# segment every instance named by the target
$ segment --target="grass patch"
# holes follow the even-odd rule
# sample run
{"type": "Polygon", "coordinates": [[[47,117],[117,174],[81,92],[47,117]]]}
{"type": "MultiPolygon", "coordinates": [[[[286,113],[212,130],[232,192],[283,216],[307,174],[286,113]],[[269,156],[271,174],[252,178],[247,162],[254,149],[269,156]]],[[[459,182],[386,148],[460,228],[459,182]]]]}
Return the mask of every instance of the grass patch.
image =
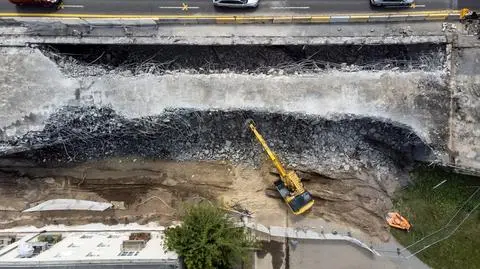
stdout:
{"type": "MultiPolygon", "coordinates": [[[[453,216],[460,207],[476,190],[475,186],[480,186],[480,178],[461,175],[448,172],[438,169],[421,167],[412,172],[413,184],[406,189],[399,192],[394,203],[397,210],[411,222],[413,228],[409,233],[392,228],[392,233],[398,241],[405,246],[409,245],[443,227],[453,216]],[[443,180],[448,181],[434,190],[431,189],[443,180]]],[[[419,258],[434,269],[449,269],[456,268],[469,269],[480,268],[480,209],[476,209],[451,237],[417,254],[419,258]]],[[[465,217],[467,212],[473,209],[480,201],[478,192],[454,220],[450,227],[430,238],[430,243],[453,231],[454,227],[465,217]]],[[[427,244],[426,240],[408,250],[415,252],[427,244]]]]}

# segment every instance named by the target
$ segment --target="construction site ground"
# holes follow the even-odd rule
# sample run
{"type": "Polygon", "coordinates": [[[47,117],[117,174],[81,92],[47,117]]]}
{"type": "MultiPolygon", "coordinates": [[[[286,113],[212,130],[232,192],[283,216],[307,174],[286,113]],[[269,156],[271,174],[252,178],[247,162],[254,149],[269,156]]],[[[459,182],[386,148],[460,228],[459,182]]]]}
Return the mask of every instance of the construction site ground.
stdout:
{"type": "Polygon", "coordinates": [[[315,219],[322,219],[316,224],[326,229],[342,229],[362,233],[359,223],[372,223],[371,228],[362,230],[376,239],[388,239],[388,233],[382,219],[371,214],[358,216],[358,222],[348,223],[345,212],[365,209],[359,201],[347,199],[349,191],[362,183],[351,179],[347,184],[344,180],[327,179],[317,175],[313,177],[302,174],[306,179],[306,186],[316,198],[314,210],[305,216],[293,216],[278,197],[272,183],[277,177],[269,163],[265,162],[261,167],[242,165],[234,165],[223,161],[209,162],[183,162],[129,158],[117,159],[89,162],[75,166],[60,168],[41,168],[28,163],[11,160],[3,160],[4,164],[1,174],[0,205],[2,204],[0,228],[5,228],[22,225],[42,226],[48,224],[63,223],[72,225],[96,222],[111,224],[130,222],[146,223],[152,221],[167,225],[176,219],[176,213],[184,201],[195,199],[210,199],[237,205],[253,213],[255,221],[268,226],[315,226],[315,219]],[[114,209],[101,212],[55,212],[21,213],[26,209],[46,200],[59,198],[82,199],[103,202],[124,201],[126,209],[114,209]],[[344,199],[334,198],[333,193],[346,193],[344,199]]]}
{"type": "MultiPolygon", "coordinates": [[[[22,226],[34,226],[39,227],[55,224],[78,225],[99,222],[110,225],[136,222],[140,224],[144,224],[155,221],[163,225],[168,225],[177,220],[177,214],[183,202],[199,199],[219,200],[227,203],[234,204],[253,213],[253,220],[268,226],[295,227],[330,233],[350,234],[368,243],[389,248],[393,250],[398,246],[394,240],[384,244],[377,235],[385,235],[388,239],[388,231],[382,219],[371,215],[359,215],[359,221],[366,223],[377,223],[379,230],[365,230],[355,223],[349,223],[340,217],[350,210],[363,207],[355,201],[323,200],[317,195],[314,210],[305,216],[292,216],[273,189],[272,182],[277,178],[267,160],[259,167],[244,165],[234,165],[223,161],[209,162],[185,162],[131,158],[115,158],[101,161],[89,162],[74,166],[59,168],[43,168],[23,161],[8,159],[2,160],[2,167],[0,175],[0,212],[1,216],[0,229],[22,226]],[[103,212],[81,211],[56,211],[32,213],[22,213],[23,210],[47,200],[60,198],[83,199],[101,202],[121,201],[125,202],[125,209],[109,209],[103,212]],[[335,220],[329,217],[334,215],[341,216],[335,220]]],[[[400,268],[424,268],[424,264],[417,259],[407,261],[388,257],[375,257],[370,253],[345,242],[322,242],[314,240],[302,240],[268,242],[263,249],[255,255],[255,269],[313,268],[320,262],[332,268],[351,268],[354,264],[361,268],[400,268]]],[[[324,193],[348,193],[347,189],[355,188],[355,180],[351,179],[348,187],[341,179],[329,179],[300,173],[306,180],[306,186],[314,193],[319,192],[320,187],[324,193]]]]}

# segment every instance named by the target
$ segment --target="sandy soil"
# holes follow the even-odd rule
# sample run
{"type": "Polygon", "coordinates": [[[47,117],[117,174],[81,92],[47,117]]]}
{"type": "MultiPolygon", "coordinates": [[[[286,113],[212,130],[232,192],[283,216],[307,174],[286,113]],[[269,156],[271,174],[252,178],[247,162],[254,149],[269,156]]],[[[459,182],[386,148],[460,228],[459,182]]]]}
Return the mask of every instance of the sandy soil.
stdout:
{"type": "Polygon", "coordinates": [[[0,229],[20,225],[32,225],[39,226],[58,223],[72,224],[83,224],[91,222],[102,222],[108,224],[157,221],[166,226],[177,219],[182,202],[198,198],[217,199],[228,204],[237,204],[253,213],[256,221],[268,225],[286,226],[296,221],[321,218],[334,221],[344,222],[367,231],[371,235],[386,239],[388,235],[380,215],[381,211],[389,205],[390,199],[380,199],[386,195],[381,191],[359,179],[327,179],[317,175],[301,174],[307,187],[315,197],[316,203],[313,210],[306,216],[300,217],[292,216],[274,191],[272,183],[277,177],[269,163],[265,162],[260,168],[237,166],[224,162],[191,162],[157,161],[131,158],[127,159],[112,159],[82,164],[74,167],[58,168],[40,168],[29,164],[16,161],[2,160],[0,171],[0,229]],[[25,209],[47,200],[58,198],[84,199],[102,202],[124,201],[126,209],[111,209],[104,212],[64,211],[37,213],[20,213],[25,209]]]}

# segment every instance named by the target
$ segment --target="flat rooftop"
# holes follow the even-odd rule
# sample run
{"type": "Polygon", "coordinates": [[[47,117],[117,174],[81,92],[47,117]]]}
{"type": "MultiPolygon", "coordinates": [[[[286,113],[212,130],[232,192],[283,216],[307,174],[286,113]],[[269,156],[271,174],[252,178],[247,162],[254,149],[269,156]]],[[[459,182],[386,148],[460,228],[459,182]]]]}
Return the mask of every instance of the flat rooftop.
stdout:
{"type": "Polygon", "coordinates": [[[30,263],[38,265],[39,264],[101,263],[108,262],[108,263],[141,262],[149,261],[154,262],[163,262],[172,264],[171,269],[176,268],[177,257],[176,253],[165,250],[163,242],[164,236],[162,231],[150,232],[151,238],[146,244],[144,248],[138,251],[122,251],[121,247],[124,240],[128,240],[131,233],[136,231],[120,231],[87,232],[73,232],[55,233],[62,234],[62,240],[35,256],[29,258],[21,257],[18,250],[20,245],[25,242],[31,243],[37,241],[40,234],[33,234],[26,235],[16,242],[0,250],[0,265],[21,263],[26,264],[30,263]]]}

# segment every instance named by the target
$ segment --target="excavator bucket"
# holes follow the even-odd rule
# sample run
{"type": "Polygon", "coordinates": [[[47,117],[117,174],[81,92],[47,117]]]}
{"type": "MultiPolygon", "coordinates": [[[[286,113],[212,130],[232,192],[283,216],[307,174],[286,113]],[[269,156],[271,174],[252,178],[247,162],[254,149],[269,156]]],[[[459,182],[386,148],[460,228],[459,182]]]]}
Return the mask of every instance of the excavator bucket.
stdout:
{"type": "Polygon", "coordinates": [[[402,216],[397,212],[388,212],[385,218],[388,224],[392,227],[400,229],[409,231],[411,227],[411,225],[408,221],[407,219],[402,216]]]}
{"type": "Polygon", "coordinates": [[[314,201],[311,195],[308,191],[304,191],[304,192],[298,195],[291,197],[290,192],[282,180],[278,180],[274,182],[274,184],[277,190],[292,211],[295,215],[299,215],[304,213],[310,209],[314,205],[314,201]]]}

